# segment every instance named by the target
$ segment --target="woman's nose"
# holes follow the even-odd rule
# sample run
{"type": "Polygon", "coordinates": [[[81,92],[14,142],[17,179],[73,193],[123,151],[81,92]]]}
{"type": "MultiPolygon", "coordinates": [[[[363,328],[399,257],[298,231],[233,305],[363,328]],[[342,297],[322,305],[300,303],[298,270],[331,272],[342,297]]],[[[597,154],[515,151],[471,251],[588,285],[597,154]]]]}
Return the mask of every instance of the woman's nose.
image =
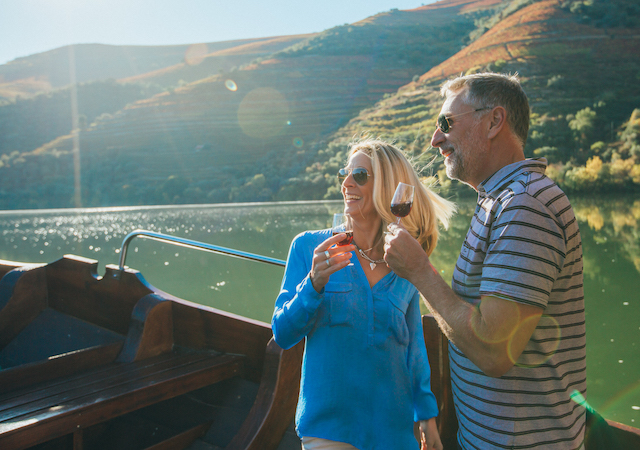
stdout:
{"type": "Polygon", "coordinates": [[[349,172],[348,176],[346,177],[342,183],[343,186],[352,186],[355,184],[354,181],[353,177],[352,172],[349,172]]]}

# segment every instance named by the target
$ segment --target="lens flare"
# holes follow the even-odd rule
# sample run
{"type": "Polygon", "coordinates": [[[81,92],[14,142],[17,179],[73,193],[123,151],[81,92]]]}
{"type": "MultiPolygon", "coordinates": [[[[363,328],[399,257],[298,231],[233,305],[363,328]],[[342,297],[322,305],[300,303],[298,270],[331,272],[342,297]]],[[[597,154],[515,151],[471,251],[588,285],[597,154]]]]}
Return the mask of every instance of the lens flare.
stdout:
{"type": "MultiPolygon", "coordinates": [[[[512,353],[511,344],[508,348],[510,358],[518,367],[536,367],[542,365],[552,357],[556,352],[561,341],[561,330],[558,322],[554,317],[544,315],[540,317],[537,325],[537,329],[543,329],[547,330],[547,338],[542,342],[538,342],[536,349],[522,354],[517,362],[512,353]]],[[[527,321],[536,320],[536,315],[525,319],[522,324],[525,325],[527,321]]]]}
{"type": "Polygon", "coordinates": [[[184,60],[187,65],[194,66],[200,64],[208,53],[208,49],[207,44],[201,43],[199,44],[193,44],[188,47],[185,53],[184,60]]]}
{"type": "Polygon", "coordinates": [[[251,137],[258,138],[267,138],[276,136],[280,134],[284,128],[289,114],[289,104],[286,98],[278,91],[272,88],[257,88],[247,93],[241,102],[238,108],[238,121],[240,126],[245,134],[251,137]]]}
{"type": "Polygon", "coordinates": [[[597,407],[598,412],[603,416],[618,421],[627,422],[631,420],[640,418],[640,381],[620,388],[616,395],[608,399],[601,405],[597,407]]]}
{"type": "Polygon", "coordinates": [[[492,307],[491,302],[498,302],[500,308],[508,308],[511,312],[504,315],[510,318],[509,319],[508,323],[502,323],[500,330],[490,329],[492,330],[480,329],[475,322],[470,320],[470,325],[478,339],[484,342],[492,344],[503,342],[511,338],[513,333],[520,321],[520,314],[519,309],[516,303],[488,297],[483,300],[483,308],[489,309],[492,307]]]}
{"type": "Polygon", "coordinates": [[[233,92],[237,91],[238,87],[234,81],[230,79],[227,79],[225,82],[225,86],[229,91],[233,91],[233,92]]]}
{"type": "Polygon", "coordinates": [[[293,145],[297,148],[302,148],[304,144],[304,140],[302,138],[298,137],[297,137],[293,139],[293,145]]]}

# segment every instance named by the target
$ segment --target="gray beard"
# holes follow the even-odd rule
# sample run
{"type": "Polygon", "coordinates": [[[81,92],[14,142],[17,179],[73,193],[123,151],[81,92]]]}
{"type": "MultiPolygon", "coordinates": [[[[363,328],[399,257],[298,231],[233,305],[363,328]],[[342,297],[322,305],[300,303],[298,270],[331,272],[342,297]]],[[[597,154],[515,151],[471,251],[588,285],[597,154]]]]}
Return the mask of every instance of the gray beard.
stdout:
{"type": "Polygon", "coordinates": [[[449,178],[465,182],[465,178],[466,170],[464,160],[460,156],[460,154],[455,152],[445,160],[446,173],[449,178]]]}

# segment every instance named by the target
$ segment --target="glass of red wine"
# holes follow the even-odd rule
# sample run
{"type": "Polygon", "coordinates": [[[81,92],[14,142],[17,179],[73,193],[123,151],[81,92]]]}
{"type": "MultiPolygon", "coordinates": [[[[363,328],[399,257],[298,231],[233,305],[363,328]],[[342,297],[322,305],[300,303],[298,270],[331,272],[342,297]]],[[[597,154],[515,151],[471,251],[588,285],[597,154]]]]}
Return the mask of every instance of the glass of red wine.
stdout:
{"type": "Polygon", "coordinates": [[[333,217],[332,234],[334,236],[341,233],[346,233],[347,237],[338,243],[337,246],[345,246],[350,244],[353,240],[353,231],[352,220],[350,215],[346,213],[336,213],[333,217]]]}
{"type": "Polygon", "coordinates": [[[399,224],[402,217],[407,216],[410,212],[413,204],[414,192],[414,186],[400,182],[397,187],[391,202],[391,213],[397,217],[396,223],[399,224]]]}

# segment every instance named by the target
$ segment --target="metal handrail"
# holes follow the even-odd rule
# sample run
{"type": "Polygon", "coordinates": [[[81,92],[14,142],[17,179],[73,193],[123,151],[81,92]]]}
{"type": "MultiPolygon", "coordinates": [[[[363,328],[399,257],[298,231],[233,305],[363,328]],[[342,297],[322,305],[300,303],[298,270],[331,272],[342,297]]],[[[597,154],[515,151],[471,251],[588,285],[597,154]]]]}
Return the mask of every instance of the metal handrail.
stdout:
{"type": "Polygon", "coordinates": [[[129,243],[136,237],[142,237],[184,247],[196,249],[238,258],[280,266],[284,267],[286,263],[285,261],[256,254],[204,243],[197,241],[191,240],[145,230],[135,230],[127,235],[123,241],[120,251],[119,271],[124,271],[127,252],[129,243]]]}

